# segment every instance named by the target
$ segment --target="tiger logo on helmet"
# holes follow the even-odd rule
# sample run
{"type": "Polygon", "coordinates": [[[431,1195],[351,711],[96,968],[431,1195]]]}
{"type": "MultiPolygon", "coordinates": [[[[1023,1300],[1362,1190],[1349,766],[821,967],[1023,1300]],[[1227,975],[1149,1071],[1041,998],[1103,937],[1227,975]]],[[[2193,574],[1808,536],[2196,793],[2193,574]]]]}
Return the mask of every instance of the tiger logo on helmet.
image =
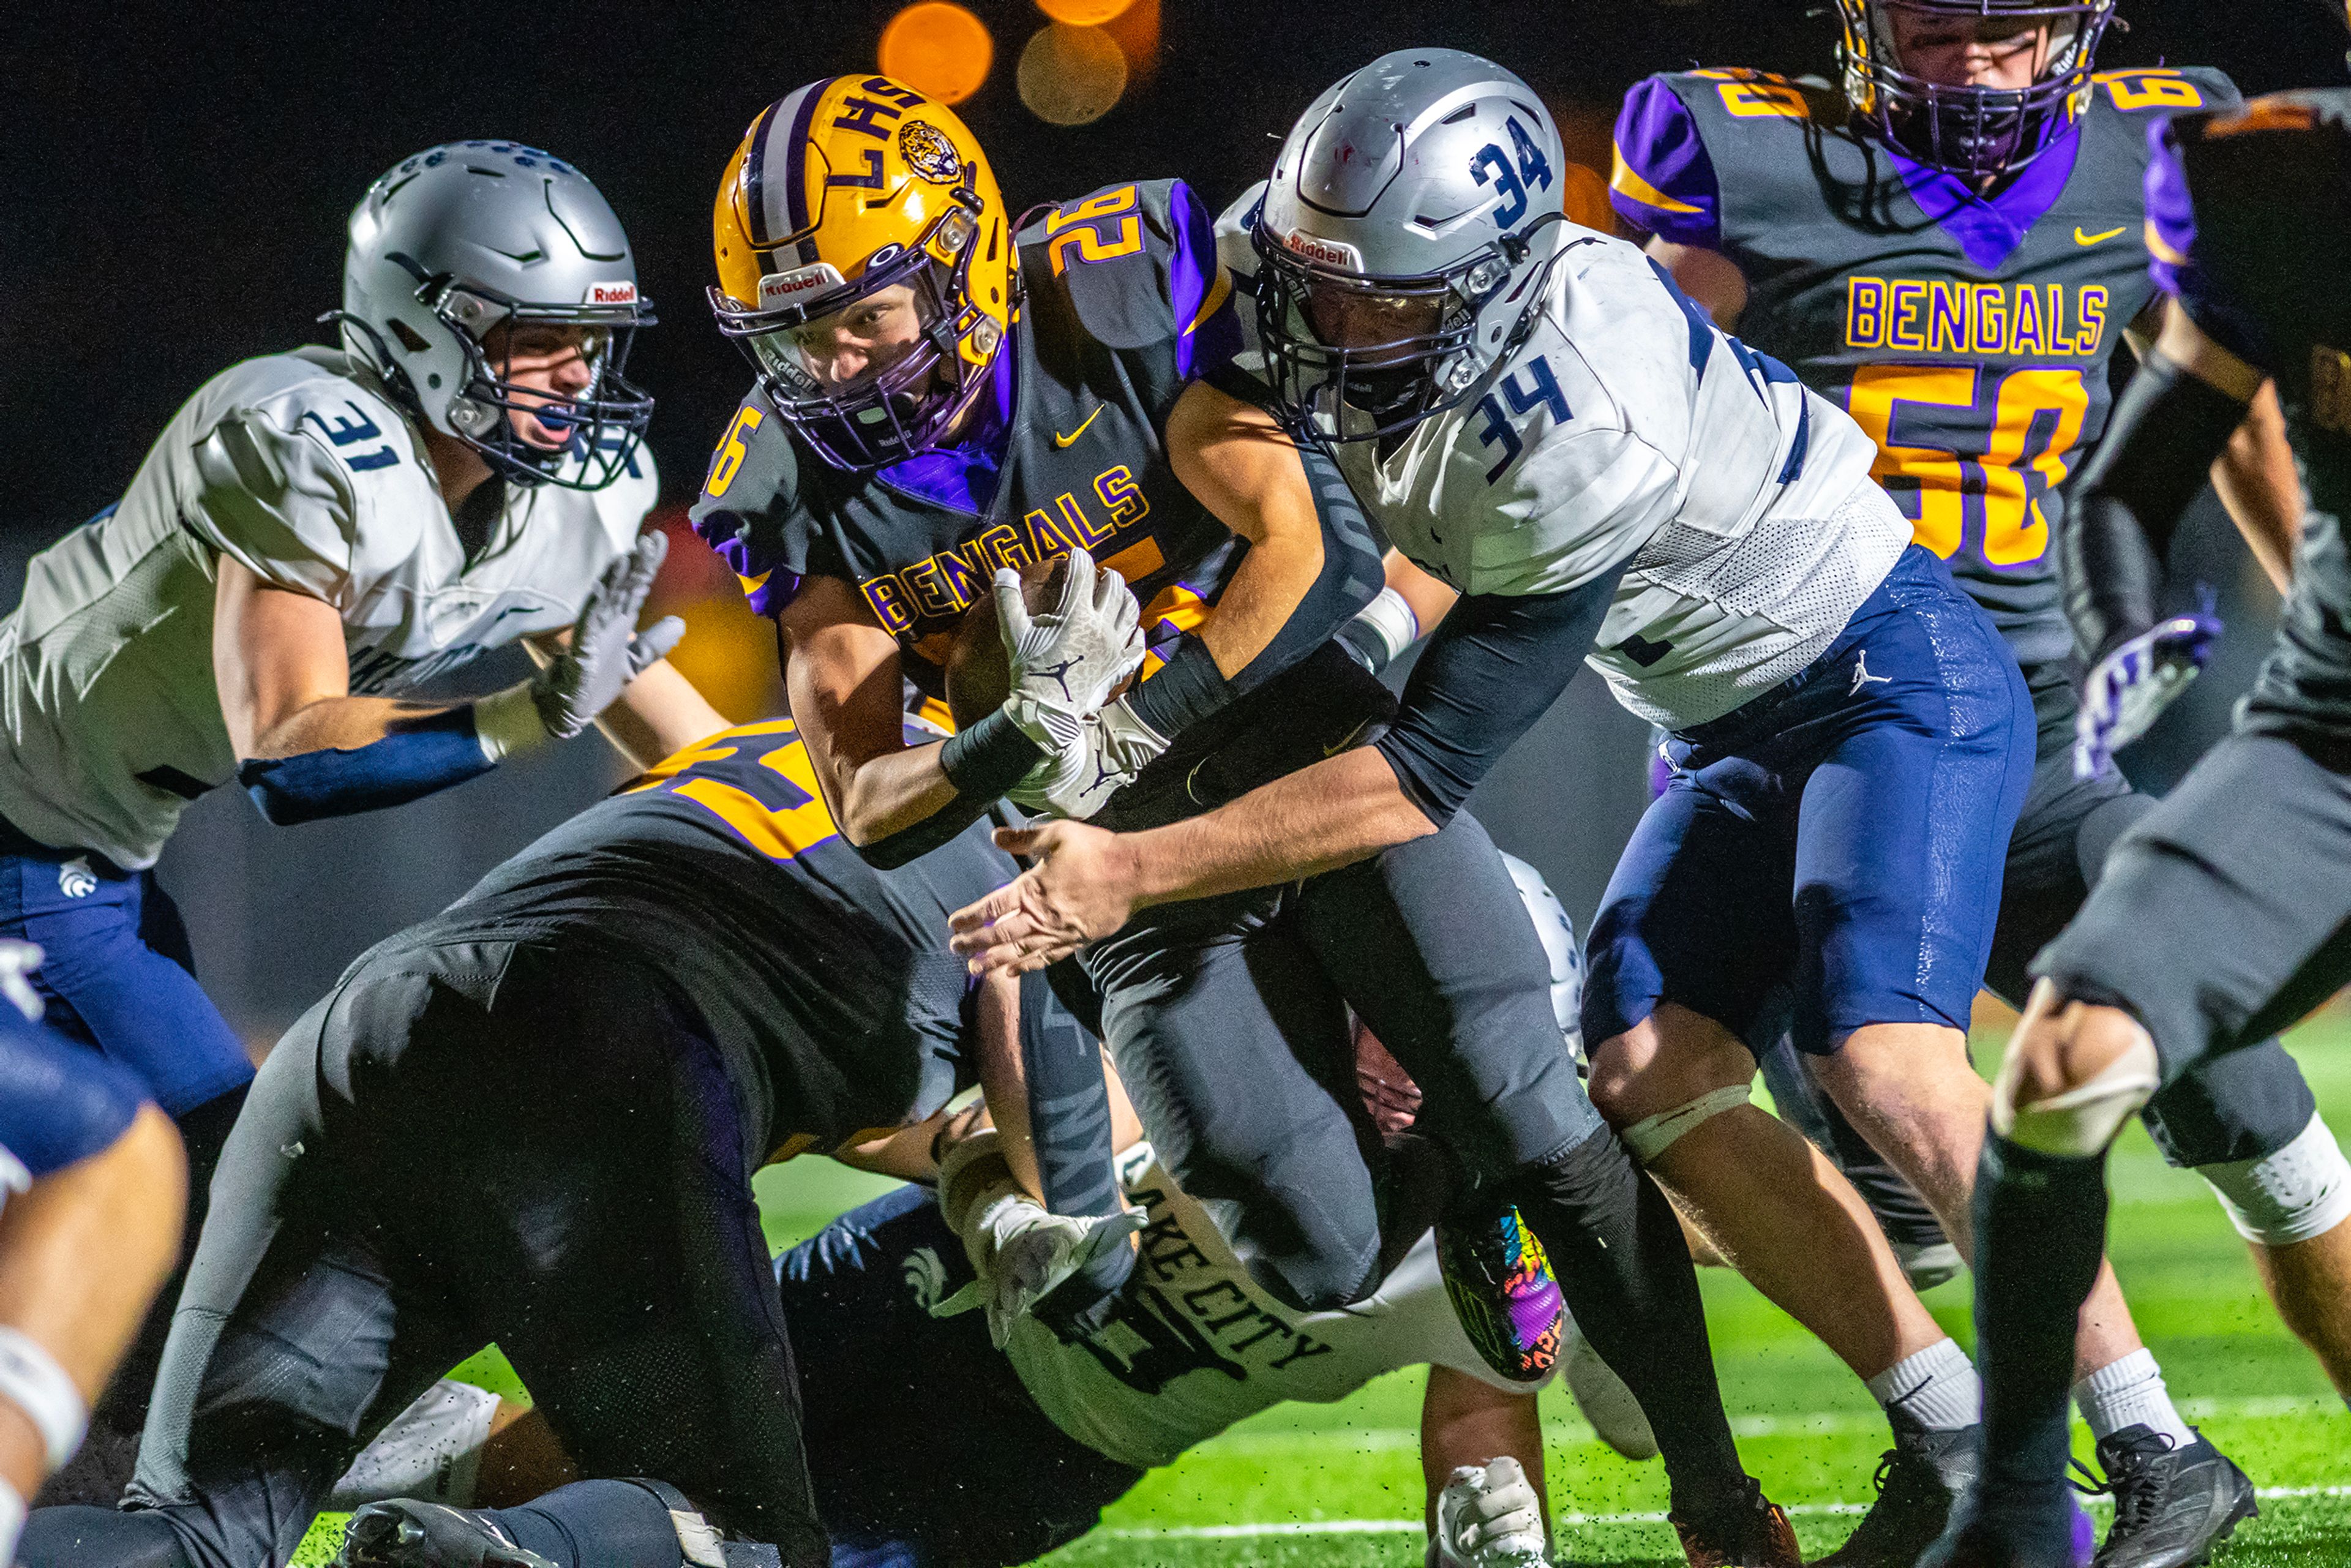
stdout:
{"type": "Polygon", "coordinates": [[[752,124],[723,173],[713,217],[717,284],[708,291],[720,330],[744,348],[774,409],[827,464],[853,472],[881,467],[938,444],[981,393],[1019,308],[1018,257],[998,186],[969,129],[946,107],[886,76],[841,76],[809,83],[768,107],[752,124]]]}

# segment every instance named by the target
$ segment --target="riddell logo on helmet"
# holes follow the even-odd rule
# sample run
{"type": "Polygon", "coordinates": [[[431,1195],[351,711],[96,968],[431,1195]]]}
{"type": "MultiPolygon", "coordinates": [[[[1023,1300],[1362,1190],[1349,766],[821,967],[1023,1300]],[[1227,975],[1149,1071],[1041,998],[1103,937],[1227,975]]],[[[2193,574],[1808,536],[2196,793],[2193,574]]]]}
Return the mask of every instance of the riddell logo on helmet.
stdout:
{"type": "Polygon", "coordinates": [[[810,266],[761,277],[759,287],[759,308],[765,309],[792,304],[841,285],[843,280],[840,272],[831,264],[820,262],[810,266]]]}
{"type": "Polygon", "coordinates": [[[1322,238],[1292,228],[1283,238],[1284,247],[1309,262],[1358,272],[1362,270],[1361,253],[1353,246],[1322,238]]]}
{"type": "Polygon", "coordinates": [[[638,287],[632,280],[592,283],[587,293],[586,303],[592,305],[618,305],[633,304],[638,301],[638,287]]]}

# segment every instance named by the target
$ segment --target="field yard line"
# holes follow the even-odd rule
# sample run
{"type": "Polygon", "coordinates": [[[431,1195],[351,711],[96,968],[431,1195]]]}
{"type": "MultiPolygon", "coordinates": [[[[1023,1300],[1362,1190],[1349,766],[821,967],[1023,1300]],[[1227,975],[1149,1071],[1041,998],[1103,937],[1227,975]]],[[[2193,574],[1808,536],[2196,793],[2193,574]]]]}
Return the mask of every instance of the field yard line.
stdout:
{"type": "MultiPolygon", "coordinates": [[[[1303,1439],[1334,1439],[1349,1447],[1375,1452],[1418,1447],[1417,1428],[1385,1427],[1332,1428],[1318,1430],[1229,1433],[1216,1441],[1225,1449],[1290,1446],[1303,1439]]],[[[2238,1397],[2190,1398],[2179,1402],[2179,1409],[2191,1420],[2260,1418],[2295,1415],[2325,1415],[2341,1411],[2341,1401],[2329,1396],[2275,1396],[2238,1397]]],[[[1814,1436],[1885,1428],[1885,1416],[1878,1413],[1832,1412],[1786,1416],[1753,1415],[1732,1416],[1733,1434],[1743,1438],[1782,1435],[1814,1436]]]]}
{"type": "MultiPolygon", "coordinates": [[[[1094,1534],[1115,1539],[1164,1539],[1217,1540],[1275,1537],[1421,1532],[1425,1527],[1420,1520],[1369,1520],[1295,1521],[1205,1526],[1134,1527],[1105,1529],[1094,1534]]],[[[1660,1511],[1591,1514],[1573,1512],[1555,1516],[1557,1524],[1613,1526],[1667,1523],[1667,1515],[1660,1511]]],[[[2259,1488],[2256,1495],[2264,1500],[2351,1497],[2351,1485],[2259,1488]]],[[[1784,1511],[1792,1516],[1858,1515],[1866,1511],[1866,1504],[1856,1502],[1791,1505],[1784,1511]]],[[[2091,1500],[2087,1505],[2095,1509],[2106,1499],[2091,1500]]]]}

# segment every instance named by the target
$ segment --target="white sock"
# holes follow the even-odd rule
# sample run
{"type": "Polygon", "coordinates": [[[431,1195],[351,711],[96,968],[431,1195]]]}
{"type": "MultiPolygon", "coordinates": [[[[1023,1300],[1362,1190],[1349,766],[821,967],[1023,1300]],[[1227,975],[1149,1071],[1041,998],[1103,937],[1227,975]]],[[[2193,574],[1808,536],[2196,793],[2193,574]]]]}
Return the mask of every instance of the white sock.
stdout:
{"type": "Polygon", "coordinates": [[[2074,1387],[2074,1398],[2095,1438],[2102,1440],[2130,1426],[2145,1426],[2171,1437],[2176,1447],[2183,1449],[2197,1440],[2171,1401],[2157,1362],[2150,1350],[2142,1348],[2091,1373],[2074,1387]]]}
{"type": "Polygon", "coordinates": [[[1928,1430],[1955,1430],[1976,1425],[1981,1418],[1981,1386],[1976,1369],[1953,1339],[1946,1337],[1867,1380],[1868,1389],[1889,1412],[1897,1407],[1928,1430]]]}

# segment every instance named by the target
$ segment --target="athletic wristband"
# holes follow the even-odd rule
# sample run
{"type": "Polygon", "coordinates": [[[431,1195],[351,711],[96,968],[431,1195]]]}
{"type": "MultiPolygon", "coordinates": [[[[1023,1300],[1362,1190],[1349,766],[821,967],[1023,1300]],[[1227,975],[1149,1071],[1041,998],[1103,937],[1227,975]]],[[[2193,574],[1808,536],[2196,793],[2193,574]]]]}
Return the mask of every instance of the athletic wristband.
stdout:
{"type": "Polygon", "coordinates": [[[78,1387],[44,1345],[16,1328],[0,1323],[0,1396],[18,1406],[42,1436],[50,1471],[61,1468],[78,1448],[88,1426],[89,1409],[78,1387]]]}
{"type": "Polygon", "coordinates": [[[492,763],[536,747],[551,738],[540,715],[529,682],[526,681],[475,701],[472,706],[475,733],[483,754],[492,763]]]}
{"type": "Polygon", "coordinates": [[[1372,674],[1378,674],[1418,641],[1420,632],[1416,616],[1408,601],[1394,588],[1384,588],[1369,605],[1339,630],[1336,640],[1372,674]]]}
{"type": "Polygon", "coordinates": [[[970,800],[993,801],[1020,781],[1045,758],[1046,752],[1016,726],[1007,711],[1000,706],[946,740],[941,748],[940,768],[962,796],[970,800]]]}
{"type": "Polygon", "coordinates": [[[1133,716],[1159,736],[1173,740],[1192,725],[1223,708],[1236,695],[1203,642],[1194,634],[1185,633],[1161,670],[1135,686],[1123,699],[1133,716]]]}

